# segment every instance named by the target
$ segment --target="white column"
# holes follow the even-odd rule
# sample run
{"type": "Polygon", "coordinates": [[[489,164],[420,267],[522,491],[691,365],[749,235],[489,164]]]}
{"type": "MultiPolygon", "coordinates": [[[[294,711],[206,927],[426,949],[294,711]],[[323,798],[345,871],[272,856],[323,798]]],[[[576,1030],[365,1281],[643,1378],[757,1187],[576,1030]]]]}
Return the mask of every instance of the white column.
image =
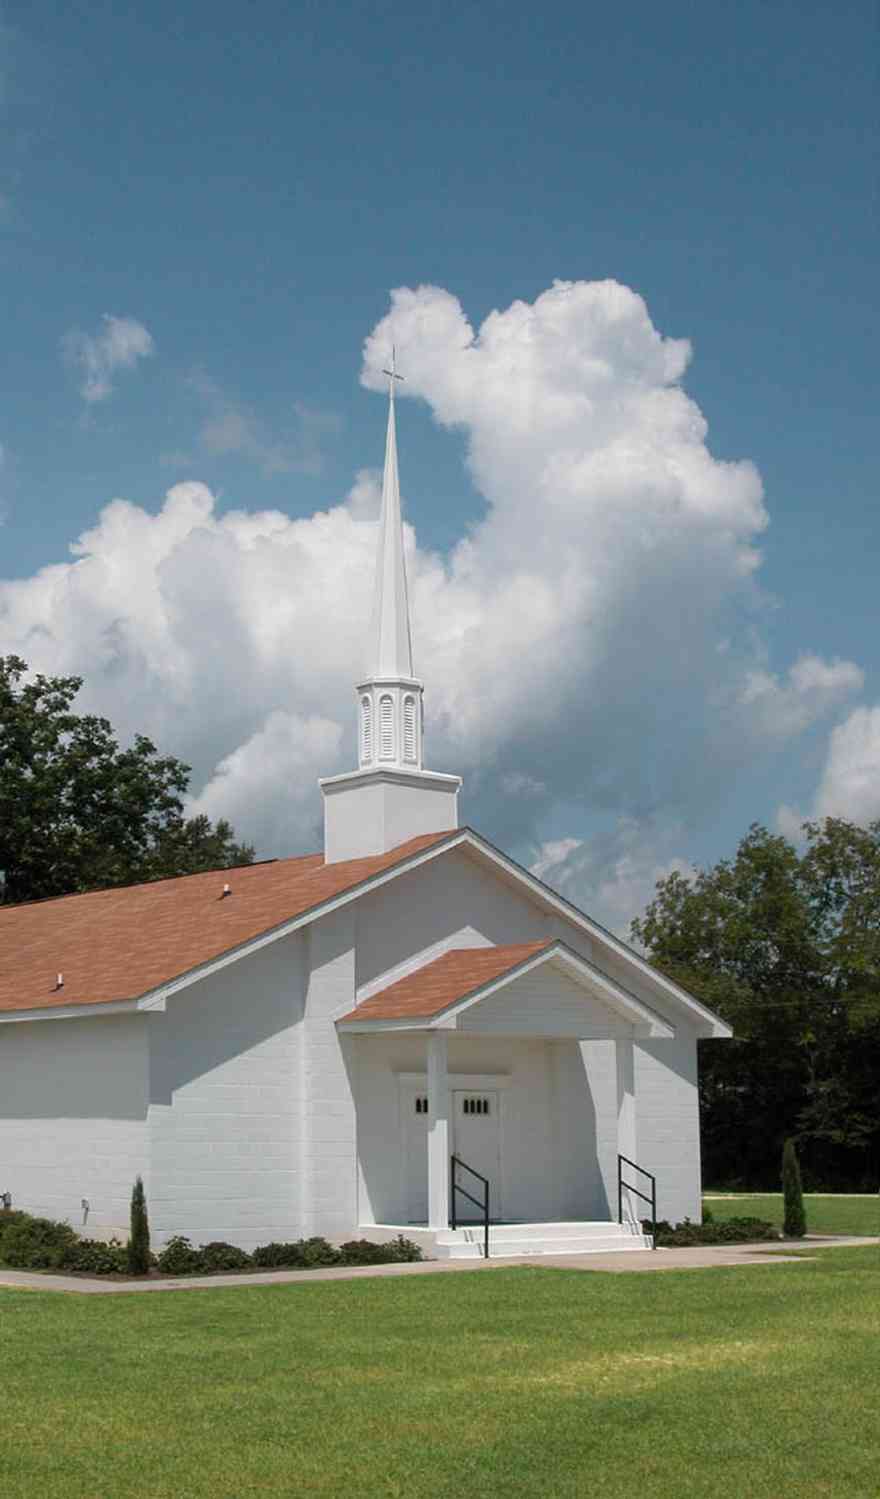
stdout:
{"type": "MultiPolygon", "coordinates": [[[[634,1046],[631,1038],[615,1040],[617,1080],[617,1152],[633,1161],[637,1160],[636,1113],[634,1082],[634,1046]]],[[[622,1198],[623,1222],[638,1222],[640,1218],[639,1208],[641,1199],[624,1190],[622,1198]]],[[[624,1167],[624,1178],[641,1187],[641,1180],[631,1167],[624,1167]]],[[[650,1216],[650,1211],[646,1206],[646,1216],[650,1216]]],[[[617,1212],[616,1201],[612,1211],[617,1212]]]]}
{"type": "Polygon", "coordinates": [[[429,1114],[427,1144],[428,1178],[428,1227],[436,1229],[447,1229],[449,1222],[449,1181],[450,1155],[448,1110],[449,1102],[447,1055],[448,1034],[445,1030],[428,1031],[427,1072],[429,1114]]]}

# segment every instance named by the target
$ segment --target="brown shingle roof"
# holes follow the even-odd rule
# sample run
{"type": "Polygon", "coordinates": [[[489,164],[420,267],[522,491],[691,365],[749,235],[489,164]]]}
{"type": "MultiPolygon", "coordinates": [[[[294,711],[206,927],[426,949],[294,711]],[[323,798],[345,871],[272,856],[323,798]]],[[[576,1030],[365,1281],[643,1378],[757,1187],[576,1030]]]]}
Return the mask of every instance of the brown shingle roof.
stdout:
{"type": "Polygon", "coordinates": [[[373,995],[343,1017],[344,1021],[423,1019],[436,1015],[497,979],[512,972],[538,953],[554,946],[552,939],[519,944],[451,950],[373,995]]]}
{"type": "Polygon", "coordinates": [[[385,854],[327,865],[320,854],[65,897],[37,903],[0,908],[0,1012],[106,1003],[139,997],[354,888],[412,856],[456,835],[449,832],[416,837],[385,854]],[[63,989],[55,990],[56,974],[63,973],[63,989]],[[231,896],[222,898],[224,882],[230,883],[231,896]]]}

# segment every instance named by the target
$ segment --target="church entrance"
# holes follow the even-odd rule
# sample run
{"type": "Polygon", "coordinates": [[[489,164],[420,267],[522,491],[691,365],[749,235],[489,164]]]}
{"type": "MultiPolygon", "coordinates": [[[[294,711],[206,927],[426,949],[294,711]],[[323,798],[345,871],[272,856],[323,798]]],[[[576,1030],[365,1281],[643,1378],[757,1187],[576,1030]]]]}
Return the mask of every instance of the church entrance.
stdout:
{"type": "MultiPolygon", "coordinates": [[[[450,1093],[450,1150],[489,1181],[491,1218],[497,1221],[502,1215],[501,1188],[501,1143],[499,1090],[491,1088],[454,1088],[450,1093]]],[[[406,1188],[407,1222],[414,1225],[426,1223],[428,1214],[427,1139],[429,1120],[427,1093],[424,1086],[411,1084],[401,1089],[401,1103],[404,1167],[406,1188]]],[[[458,1221],[463,1224],[482,1220],[478,1210],[459,1192],[456,1205],[458,1221]]],[[[465,1172],[459,1172],[460,1183],[477,1198],[482,1198],[483,1186],[465,1172]]]]}

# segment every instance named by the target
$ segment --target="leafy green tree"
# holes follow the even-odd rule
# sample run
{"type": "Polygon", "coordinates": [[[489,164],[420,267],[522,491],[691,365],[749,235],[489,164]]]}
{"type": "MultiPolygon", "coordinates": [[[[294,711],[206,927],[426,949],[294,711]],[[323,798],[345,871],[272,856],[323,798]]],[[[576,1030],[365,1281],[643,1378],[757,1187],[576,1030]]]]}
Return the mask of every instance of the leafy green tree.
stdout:
{"type": "Polygon", "coordinates": [[[214,825],[205,817],[185,819],[182,801],[188,787],[189,767],[172,756],[161,756],[150,739],[138,734],[131,746],[122,749],[107,718],[75,712],[73,705],[83,681],[78,677],[29,677],[26,663],[16,656],[0,657],[0,868],[4,873],[3,899],[18,902],[252,862],[255,850],[236,841],[230,824],[221,820],[214,825]]]}
{"type": "Polygon", "coordinates": [[[788,1238],[799,1238],[805,1235],[807,1228],[800,1169],[794,1139],[787,1138],[784,1145],[782,1160],[782,1179],[784,1206],[783,1234],[788,1238]]]}
{"type": "Polygon", "coordinates": [[[147,1275],[151,1262],[149,1225],[145,1194],[142,1180],[139,1175],[135,1181],[132,1193],[130,1215],[130,1235],[127,1246],[127,1261],[130,1275],[147,1275]]]}
{"type": "Polygon", "coordinates": [[[755,824],[740,844],[735,857],[698,873],[693,882],[676,873],[658,883],[655,897],[632,931],[654,962],[716,1010],[734,1027],[736,1042],[701,1042],[701,1109],[706,1180],[774,1189],[783,1139],[797,1136],[806,1173],[813,1184],[873,1186],[880,1180],[880,1121],[875,1101],[880,1094],[880,821],[866,829],[832,818],[804,825],[806,844],[801,853],[785,839],[755,824]]]}

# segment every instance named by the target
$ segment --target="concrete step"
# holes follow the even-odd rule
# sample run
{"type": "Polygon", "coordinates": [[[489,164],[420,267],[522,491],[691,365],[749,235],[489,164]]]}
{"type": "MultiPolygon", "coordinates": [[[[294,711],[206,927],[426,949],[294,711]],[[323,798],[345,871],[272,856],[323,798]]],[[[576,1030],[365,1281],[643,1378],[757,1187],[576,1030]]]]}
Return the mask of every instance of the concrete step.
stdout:
{"type": "MultiPolygon", "coordinates": [[[[521,1224],[490,1226],[489,1251],[492,1258],[600,1253],[651,1249],[651,1238],[625,1226],[605,1223],[521,1224]]],[[[475,1259],[483,1257],[484,1237],[482,1228],[476,1224],[454,1230],[438,1231],[434,1238],[433,1253],[439,1259],[475,1259]]]]}
{"type": "MultiPolygon", "coordinates": [[[[513,1239],[520,1240],[533,1238],[540,1239],[551,1237],[555,1239],[566,1238],[606,1237],[610,1234],[639,1234],[642,1230],[636,1225],[621,1225],[614,1221],[602,1220],[565,1220],[567,1221],[530,1223],[522,1222],[490,1223],[490,1235],[494,1240],[513,1239]]],[[[438,1243],[446,1234],[452,1235],[463,1232],[482,1232],[483,1226],[481,1221],[461,1222],[456,1230],[437,1230],[438,1243]]]]}

